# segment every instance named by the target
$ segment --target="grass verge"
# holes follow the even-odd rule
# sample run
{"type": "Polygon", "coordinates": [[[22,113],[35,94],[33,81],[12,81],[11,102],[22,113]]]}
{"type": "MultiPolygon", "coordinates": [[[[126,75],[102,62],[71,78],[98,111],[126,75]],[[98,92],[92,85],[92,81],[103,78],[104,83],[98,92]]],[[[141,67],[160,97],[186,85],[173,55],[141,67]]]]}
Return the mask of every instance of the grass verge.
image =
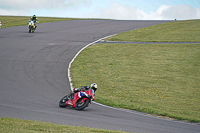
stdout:
{"type": "MultiPolygon", "coordinates": [[[[24,25],[28,25],[28,22],[31,16],[30,17],[24,16],[0,16],[0,20],[2,24],[1,28],[11,27],[24,25]]],[[[81,19],[73,18],[64,18],[48,17],[37,17],[38,19],[38,24],[41,23],[53,22],[60,21],[75,20],[79,20],[81,19]]]]}
{"type": "Polygon", "coordinates": [[[18,119],[10,118],[0,118],[0,132],[3,133],[9,133],[13,132],[18,133],[50,133],[48,132],[55,133],[75,133],[79,132],[84,133],[121,133],[126,133],[121,131],[116,131],[100,129],[90,128],[86,127],[72,126],[60,125],[43,122],[35,121],[31,121],[18,119]]]}
{"type": "Polygon", "coordinates": [[[200,20],[190,20],[186,21],[177,21],[160,24],[143,28],[127,32],[121,33],[117,35],[106,39],[106,40],[113,41],[123,41],[142,42],[200,42],[200,20]]]}
{"type": "Polygon", "coordinates": [[[140,111],[143,112],[165,116],[182,120],[187,120],[193,122],[200,122],[200,93],[199,89],[200,83],[200,44],[127,44],[100,44],[96,45],[93,45],[82,51],[72,64],[71,70],[72,82],[76,88],[78,87],[96,82],[99,86],[96,95],[96,101],[107,105],[122,108],[140,111]]]}

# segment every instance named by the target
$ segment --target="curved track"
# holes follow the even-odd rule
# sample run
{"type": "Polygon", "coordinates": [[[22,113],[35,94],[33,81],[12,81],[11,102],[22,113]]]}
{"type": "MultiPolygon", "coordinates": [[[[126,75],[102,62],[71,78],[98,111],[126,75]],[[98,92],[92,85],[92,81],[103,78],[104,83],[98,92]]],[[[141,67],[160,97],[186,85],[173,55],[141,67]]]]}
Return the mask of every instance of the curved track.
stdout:
{"type": "Polygon", "coordinates": [[[141,132],[166,133],[168,132],[195,133],[200,131],[200,126],[198,125],[187,123],[161,119],[144,115],[136,112],[119,110],[93,104],[81,112],[73,109],[67,109],[59,108],[58,105],[59,100],[66,94],[70,92],[70,87],[67,75],[67,70],[69,63],[78,51],[86,45],[103,37],[125,31],[132,30],[148,26],[166,22],[164,21],[126,21],[104,20],[78,20],[74,21],[68,21],[42,24],[38,24],[38,28],[35,33],[27,33],[28,29],[27,26],[23,26],[1,29],[0,30],[0,117],[11,117],[32,120],[36,120],[60,124],[80,126],[85,126],[97,128],[135,132],[141,132]]]}

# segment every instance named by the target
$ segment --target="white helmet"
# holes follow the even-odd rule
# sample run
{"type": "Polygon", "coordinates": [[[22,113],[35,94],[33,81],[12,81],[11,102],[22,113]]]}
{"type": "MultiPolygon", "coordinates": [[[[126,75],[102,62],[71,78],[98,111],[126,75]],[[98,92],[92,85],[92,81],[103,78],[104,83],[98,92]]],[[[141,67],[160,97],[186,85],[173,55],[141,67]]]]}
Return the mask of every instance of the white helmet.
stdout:
{"type": "Polygon", "coordinates": [[[91,86],[91,90],[92,88],[95,92],[97,89],[97,84],[96,83],[92,83],[91,86]]]}

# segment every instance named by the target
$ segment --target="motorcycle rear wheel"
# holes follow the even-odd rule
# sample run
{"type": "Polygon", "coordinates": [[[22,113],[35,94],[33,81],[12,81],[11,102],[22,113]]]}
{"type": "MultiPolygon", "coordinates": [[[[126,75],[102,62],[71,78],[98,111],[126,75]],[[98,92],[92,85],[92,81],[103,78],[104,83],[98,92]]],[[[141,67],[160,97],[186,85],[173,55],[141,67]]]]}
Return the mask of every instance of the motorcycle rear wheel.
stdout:
{"type": "Polygon", "coordinates": [[[83,101],[85,102],[81,103],[81,101],[84,99],[82,98],[78,100],[76,106],[77,111],[78,110],[82,110],[86,107],[88,106],[89,102],[89,100],[87,99],[83,101]]]}
{"type": "Polygon", "coordinates": [[[65,96],[60,100],[59,105],[61,108],[65,108],[66,106],[66,101],[69,100],[68,97],[68,95],[65,96]]]}

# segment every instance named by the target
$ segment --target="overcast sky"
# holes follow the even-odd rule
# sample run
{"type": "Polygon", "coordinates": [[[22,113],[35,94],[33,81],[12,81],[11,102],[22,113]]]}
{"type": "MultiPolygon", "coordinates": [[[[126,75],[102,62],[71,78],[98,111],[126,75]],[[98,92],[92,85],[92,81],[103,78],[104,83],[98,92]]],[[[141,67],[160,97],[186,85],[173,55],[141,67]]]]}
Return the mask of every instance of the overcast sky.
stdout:
{"type": "Polygon", "coordinates": [[[196,19],[200,19],[200,0],[0,0],[0,15],[28,16],[36,15],[36,16],[59,17],[87,18],[105,18],[110,19],[131,20],[175,20],[173,19],[181,20],[196,19]]]}

